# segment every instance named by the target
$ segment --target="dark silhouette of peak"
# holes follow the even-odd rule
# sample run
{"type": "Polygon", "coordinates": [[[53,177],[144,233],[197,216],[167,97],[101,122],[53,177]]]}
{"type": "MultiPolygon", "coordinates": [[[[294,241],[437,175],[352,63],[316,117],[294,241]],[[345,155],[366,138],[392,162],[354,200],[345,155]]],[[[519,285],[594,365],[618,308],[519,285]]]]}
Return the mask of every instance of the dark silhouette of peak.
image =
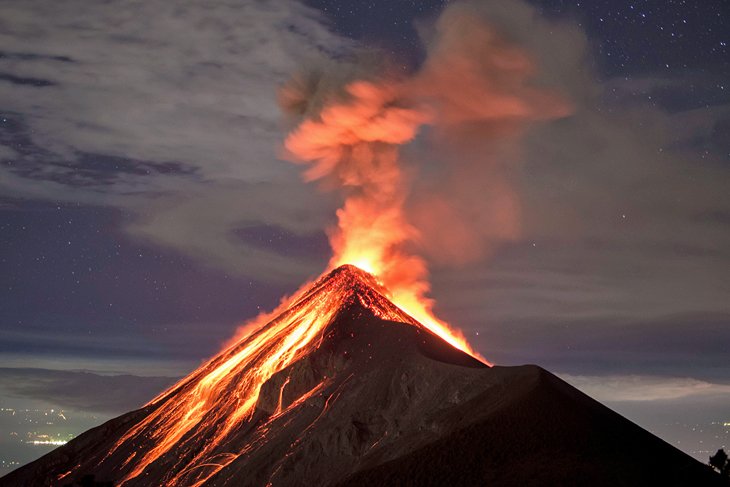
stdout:
{"type": "Polygon", "coordinates": [[[490,367],[445,342],[394,305],[373,276],[353,266],[341,266],[317,280],[284,311],[263,327],[222,352],[141,409],[127,413],[85,433],[62,447],[0,479],[0,486],[72,485],[90,481],[130,487],[155,485],[178,486],[454,486],[716,486],[725,485],[718,474],[537,366],[490,367]]]}

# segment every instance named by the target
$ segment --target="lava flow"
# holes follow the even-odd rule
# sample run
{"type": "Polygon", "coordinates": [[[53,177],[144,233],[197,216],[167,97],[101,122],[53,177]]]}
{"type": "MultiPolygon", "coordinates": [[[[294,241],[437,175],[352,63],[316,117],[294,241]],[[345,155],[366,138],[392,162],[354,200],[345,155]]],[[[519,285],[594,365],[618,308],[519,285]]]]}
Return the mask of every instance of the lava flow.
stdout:
{"type": "MultiPolygon", "coordinates": [[[[251,448],[257,440],[256,434],[246,446],[237,448],[235,453],[226,452],[226,443],[233,432],[238,432],[248,423],[255,411],[262,385],[275,374],[319,347],[323,339],[325,329],[339,311],[345,309],[355,301],[381,319],[405,323],[418,327],[423,326],[386,298],[387,292],[373,276],[355,267],[345,265],[327,274],[282,306],[285,310],[267,324],[242,339],[149,403],[150,413],[124,435],[102,461],[107,459],[120,449],[133,452],[122,463],[127,472],[121,481],[121,485],[133,479],[144,478],[145,470],[156,462],[164,462],[166,470],[174,473],[166,481],[166,485],[199,485],[251,448]],[[143,445],[146,451],[142,457],[135,456],[136,445],[143,445]],[[205,432],[206,444],[199,444],[198,432],[205,432]]],[[[274,416],[283,414],[281,400],[274,416]]]]}

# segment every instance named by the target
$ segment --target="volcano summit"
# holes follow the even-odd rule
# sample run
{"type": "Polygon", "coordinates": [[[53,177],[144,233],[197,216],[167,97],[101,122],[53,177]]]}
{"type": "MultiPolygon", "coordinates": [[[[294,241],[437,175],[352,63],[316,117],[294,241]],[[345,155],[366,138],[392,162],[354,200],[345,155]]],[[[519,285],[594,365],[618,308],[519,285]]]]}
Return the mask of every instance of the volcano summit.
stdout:
{"type": "Polygon", "coordinates": [[[288,309],[256,331],[238,341],[140,409],[121,416],[87,432],[67,444],[0,479],[2,486],[72,485],[88,474],[100,481],[127,486],[313,486],[432,485],[436,486],[639,485],[723,485],[713,471],[536,366],[491,367],[447,343],[389,301],[375,278],[353,266],[341,266],[318,280],[297,298],[288,309]]]}

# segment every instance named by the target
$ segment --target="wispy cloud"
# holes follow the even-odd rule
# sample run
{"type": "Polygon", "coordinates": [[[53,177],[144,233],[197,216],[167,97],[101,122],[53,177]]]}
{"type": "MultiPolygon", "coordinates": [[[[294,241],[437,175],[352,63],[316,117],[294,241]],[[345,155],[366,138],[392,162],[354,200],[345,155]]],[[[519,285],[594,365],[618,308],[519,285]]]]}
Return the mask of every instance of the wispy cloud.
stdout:
{"type": "Polygon", "coordinates": [[[174,382],[175,378],[165,377],[145,377],[130,375],[104,375],[83,371],[68,371],[25,368],[0,368],[0,387],[3,397],[9,397],[44,401],[52,405],[75,410],[105,413],[120,413],[132,410],[140,407],[174,382]]]}
{"type": "Polygon", "coordinates": [[[631,375],[619,376],[582,376],[565,374],[559,376],[569,383],[598,400],[607,402],[628,401],[663,401],[702,396],[726,396],[730,398],[730,384],[713,383],[692,378],[631,375]]]}
{"type": "Polygon", "coordinates": [[[6,149],[0,150],[0,191],[3,195],[121,207],[137,216],[129,227],[133,234],[186,253],[202,261],[234,271],[269,276],[274,280],[311,273],[313,268],[274,252],[252,247],[232,234],[238,228],[263,224],[280,225],[297,235],[319,232],[324,225],[311,191],[288,188],[299,184],[296,170],[276,156],[282,137],[275,89],[303,64],[319,63],[349,48],[349,42],[330,33],[319,12],[295,1],[277,0],[269,2],[185,2],[73,2],[65,4],[40,0],[4,2],[0,8],[0,105],[5,115],[1,127],[6,149]],[[277,197],[261,197],[268,186],[277,197]]]}

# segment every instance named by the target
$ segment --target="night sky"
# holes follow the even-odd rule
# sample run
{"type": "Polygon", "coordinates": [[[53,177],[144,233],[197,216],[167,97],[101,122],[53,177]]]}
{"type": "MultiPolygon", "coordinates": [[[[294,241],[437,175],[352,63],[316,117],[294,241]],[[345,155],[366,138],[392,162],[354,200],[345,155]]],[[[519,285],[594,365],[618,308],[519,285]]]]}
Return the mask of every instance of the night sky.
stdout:
{"type": "MultiPolygon", "coordinates": [[[[324,229],[333,222],[337,198],[301,181],[300,169],[280,156],[286,129],[277,105],[277,89],[306,65],[377,49],[404,73],[417,69],[426,54],[420,37],[449,1],[225,1],[217,2],[4,0],[0,10],[0,403],[15,405],[30,401],[109,416],[140,405],[172,377],[181,377],[217,351],[243,321],[276,305],[280,298],[325,269],[330,253],[324,229]],[[123,380],[98,380],[98,374],[126,374],[123,380]],[[58,387],[59,369],[66,387],[58,387]]],[[[462,330],[476,349],[499,365],[537,362],[698,458],[724,445],[727,439],[714,430],[685,447],[684,425],[730,421],[730,4],[725,0],[681,1],[492,1],[480,2],[496,29],[506,31],[533,56],[539,83],[562,94],[573,107],[571,116],[534,126],[522,142],[519,192],[523,208],[521,237],[497,246],[490,256],[464,267],[432,263],[432,282],[437,314],[462,330]]]]}

